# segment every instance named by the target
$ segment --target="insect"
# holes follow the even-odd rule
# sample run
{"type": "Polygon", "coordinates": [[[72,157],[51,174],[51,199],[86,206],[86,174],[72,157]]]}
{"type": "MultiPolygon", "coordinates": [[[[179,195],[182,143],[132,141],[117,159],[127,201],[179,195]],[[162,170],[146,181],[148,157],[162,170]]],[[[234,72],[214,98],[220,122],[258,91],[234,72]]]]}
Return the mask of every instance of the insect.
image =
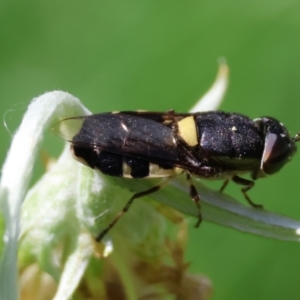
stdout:
{"type": "Polygon", "coordinates": [[[217,111],[194,113],[176,113],[172,110],[166,112],[128,111],[112,113],[103,113],[86,116],[72,117],[59,122],[61,135],[71,143],[71,150],[75,158],[82,163],[109,176],[114,176],[132,178],[165,178],[163,182],[147,190],[134,194],[128,201],[123,209],[107,227],[95,238],[99,242],[130,207],[134,200],[157,191],[165,185],[169,180],[178,175],[185,174],[189,185],[189,192],[198,209],[198,219],[196,227],[200,225],[202,219],[201,214],[200,197],[193,183],[192,177],[225,180],[220,190],[223,191],[230,180],[242,186],[241,191],[250,205],[257,207],[263,207],[251,201],[247,193],[254,185],[254,180],[278,172],[292,157],[296,151],[296,144],[300,139],[300,134],[291,137],[283,124],[271,117],[262,117],[253,120],[241,114],[217,111]],[[240,176],[249,173],[252,180],[246,179],[240,176]],[[68,128],[73,130],[67,130],[62,128],[68,128]]]}

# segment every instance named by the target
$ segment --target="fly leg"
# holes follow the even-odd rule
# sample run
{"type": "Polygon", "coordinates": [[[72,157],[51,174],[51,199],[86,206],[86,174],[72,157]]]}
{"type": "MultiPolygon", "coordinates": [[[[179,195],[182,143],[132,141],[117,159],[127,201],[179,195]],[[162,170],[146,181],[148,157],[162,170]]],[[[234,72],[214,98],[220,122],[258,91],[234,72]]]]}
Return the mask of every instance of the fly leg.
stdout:
{"type": "Polygon", "coordinates": [[[248,191],[254,186],[254,181],[249,180],[242,178],[238,176],[233,176],[232,179],[236,184],[242,185],[244,186],[241,190],[245,198],[250,205],[256,208],[263,208],[263,205],[257,204],[252,201],[248,195],[247,192],[248,191]]]}
{"type": "Polygon", "coordinates": [[[101,233],[96,236],[95,241],[100,242],[104,236],[108,233],[110,229],[112,229],[119,220],[129,209],[134,200],[153,193],[159,190],[168,184],[171,178],[167,178],[158,184],[147,190],[137,193],[136,193],[129,199],[124,207],[116,216],[113,220],[101,233]]]}
{"type": "Polygon", "coordinates": [[[198,220],[196,224],[195,223],[195,227],[199,227],[199,226],[202,221],[201,207],[200,202],[200,197],[198,192],[194,184],[193,183],[192,179],[190,175],[188,173],[186,177],[189,184],[190,191],[189,192],[191,197],[195,203],[197,207],[198,211],[198,220]]]}
{"type": "Polygon", "coordinates": [[[224,190],[227,186],[229,182],[229,179],[226,179],[223,183],[223,184],[220,189],[219,191],[221,192],[225,191],[224,190]]]}

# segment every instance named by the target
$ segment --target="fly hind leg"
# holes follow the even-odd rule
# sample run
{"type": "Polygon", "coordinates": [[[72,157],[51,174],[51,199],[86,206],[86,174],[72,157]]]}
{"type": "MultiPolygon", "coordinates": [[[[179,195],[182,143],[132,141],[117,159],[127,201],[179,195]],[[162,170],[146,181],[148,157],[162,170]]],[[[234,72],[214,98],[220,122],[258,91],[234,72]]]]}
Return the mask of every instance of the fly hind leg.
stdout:
{"type": "Polygon", "coordinates": [[[256,208],[263,208],[263,205],[257,204],[252,201],[248,195],[247,192],[248,191],[254,186],[254,181],[253,181],[239,177],[240,176],[233,176],[232,179],[236,184],[242,185],[244,186],[241,190],[245,198],[250,205],[256,208]]]}
{"type": "Polygon", "coordinates": [[[218,191],[223,192],[227,186],[229,182],[229,179],[226,179],[223,183],[223,184],[220,189],[220,190],[218,191]]]}
{"type": "Polygon", "coordinates": [[[190,175],[188,173],[186,177],[189,184],[190,191],[190,195],[193,200],[195,203],[197,207],[198,211],[198,220],[196,224],[195,223],[195,227],[199,227],[201,222],[202,222],[202,216],[201,211],[200,198],[199,194],[194,184],[193,183],[192,179],[190,175]]]}
{"type": "Polygon", "coordinates": [[[112,229],[119,220],[129,209],[134,200],[153,193],[159,190],[165,186],[167,185],[170,180],[170,178],[168,178],[163,181],[149,189],[138,193],[136,193],[129,199],[124,207],[116,216],[113,220],[101,233],[96,236],[95,241],[100,242],[103,238],[109,231],[111,229],[112,229]]]}

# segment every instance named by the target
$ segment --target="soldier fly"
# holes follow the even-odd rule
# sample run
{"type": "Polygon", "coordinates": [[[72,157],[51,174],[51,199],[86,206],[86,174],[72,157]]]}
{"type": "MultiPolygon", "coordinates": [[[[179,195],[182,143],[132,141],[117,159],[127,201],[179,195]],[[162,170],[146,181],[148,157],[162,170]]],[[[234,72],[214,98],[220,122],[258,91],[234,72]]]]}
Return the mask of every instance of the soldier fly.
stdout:
{"type": "Polygon", "coordinates": [[[291,137],[283,124],[271,117],[262,117],[253,120],[239,113],[229,113],[218,111],[191,113],[176,113],[172,110],[165,113],[141,111],[127,111],[112,113],[105,113],[68,118],[59,122],[61,135],[71,143],[71,150],[75,159],[86,165],[107,175],[131,178],[165,178],[163,182],[147,190],[133,195],[122,210],[108,226],[95,239],[100,242],[103,237],[117,222],[120,218],[130,207],[134,200],[159,190],[171,179],[176,176],[185,173],[189,186],[189,192],[198,209],[198,219],[196,227],[200,225],[202,219],[201,214],[200,197],[193,183],[192,177],[225,180],[220,190],[223,191],[230,180],[242,186],[241,190],[245,198],[252,207],[263,207],[251,201],[247,193],[254,185],[254,180],[276,173],[290,160],[296,151],[296,144],[300,139],[300,134],[291,137]],[[252,181],[239,176],[249,173],[252,181]],[[62,129],[72,127],[72,131],[62,129]]]}

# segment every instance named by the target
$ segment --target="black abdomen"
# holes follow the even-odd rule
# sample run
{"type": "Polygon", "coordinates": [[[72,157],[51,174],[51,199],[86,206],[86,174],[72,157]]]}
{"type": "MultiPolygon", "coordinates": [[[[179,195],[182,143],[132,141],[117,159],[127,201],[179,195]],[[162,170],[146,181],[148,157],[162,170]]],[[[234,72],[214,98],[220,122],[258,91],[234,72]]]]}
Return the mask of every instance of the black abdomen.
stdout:
{"type": "Polygon", "coordinates": [[[99,149],[95,149],[87,148],[74,145],[72,147],[75,158],[83,162],[92,168],[97,169],[103,173],[110,176],[121,177],[144,178],[150,176],[152,177],[163,177],[167,175],[172,175],[172,166],[162,165],[158,164],[154,164],[146,160],[136,158],[112,153],[104,151],[99,152],[99,149]],[[161,169],[162,174],[159,176],[159,174],[152,174],[150,168],[154,166],[157,168],[161,169]]]}

